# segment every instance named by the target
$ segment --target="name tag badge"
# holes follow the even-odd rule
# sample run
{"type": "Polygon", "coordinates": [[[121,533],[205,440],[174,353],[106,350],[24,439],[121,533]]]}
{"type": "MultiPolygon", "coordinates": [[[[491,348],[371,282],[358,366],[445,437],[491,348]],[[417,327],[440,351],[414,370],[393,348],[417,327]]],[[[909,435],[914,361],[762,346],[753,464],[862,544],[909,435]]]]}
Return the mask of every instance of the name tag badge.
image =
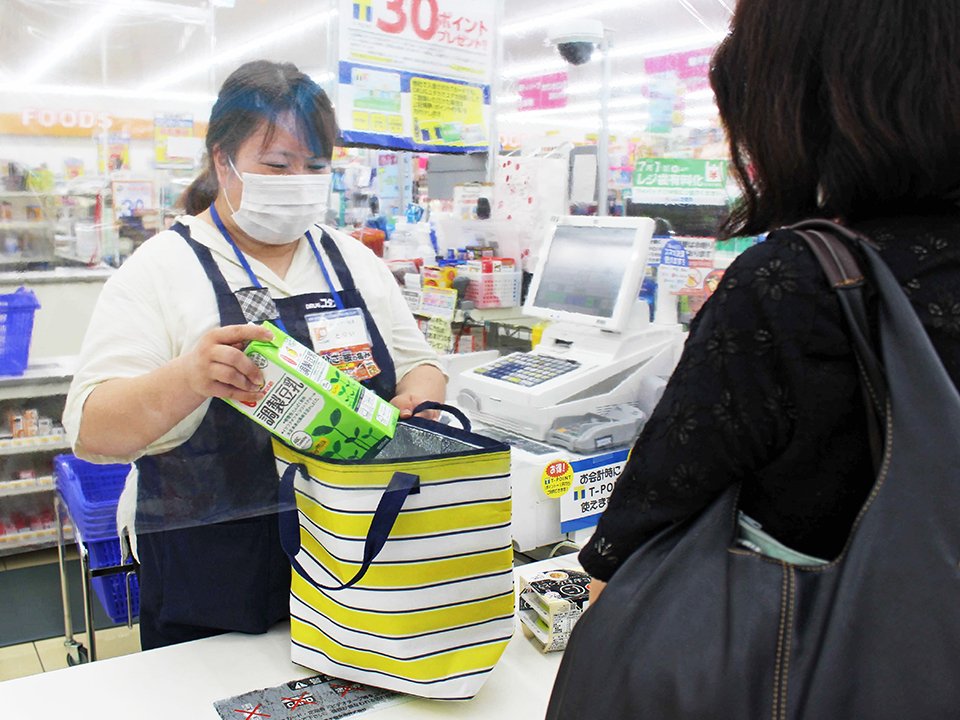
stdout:
{"type": "Polygon", "coordinates": [[[372,343],[362,311],[357,308],[305,315],[314,351],[328,362],[358,381],[368,380],[382,372],[373,358],[372,343]]]}

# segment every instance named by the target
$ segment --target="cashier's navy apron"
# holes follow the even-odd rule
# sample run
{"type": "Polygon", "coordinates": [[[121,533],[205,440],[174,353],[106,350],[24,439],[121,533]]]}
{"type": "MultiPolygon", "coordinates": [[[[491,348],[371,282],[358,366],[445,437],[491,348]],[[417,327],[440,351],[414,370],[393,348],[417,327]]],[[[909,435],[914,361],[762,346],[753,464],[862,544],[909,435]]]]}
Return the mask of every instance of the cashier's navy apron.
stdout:
{"type": "MultiPolygon", "coordinates": [[[[137,535],[140,564],[140,635],[144,650],[232,631],[260,634],[289,614],[290,563],[279,542],[277,510],[278,479],[269,433],[223,401],[215,398],[195,433],[175,450],[138,459],[137,535]]],[[[309,347],[310,340],[305,316],[327,309],[356,308],[362,311],[372,342],[372,356],[382,372],[362,384],[388,400],[394,396],[396,377],[392,359],[335,242],[324,232],[320,242],[343,289],[335,291],[321,257],[316,255],[332,292],[273,299],[287,333],[309,347]]],[[[222,326],[248,323],[237,298],[217,266],[209,249],[191,238],[188,228],[178,222],[172,228],[191,246],[214,288],[222,326]]]]}

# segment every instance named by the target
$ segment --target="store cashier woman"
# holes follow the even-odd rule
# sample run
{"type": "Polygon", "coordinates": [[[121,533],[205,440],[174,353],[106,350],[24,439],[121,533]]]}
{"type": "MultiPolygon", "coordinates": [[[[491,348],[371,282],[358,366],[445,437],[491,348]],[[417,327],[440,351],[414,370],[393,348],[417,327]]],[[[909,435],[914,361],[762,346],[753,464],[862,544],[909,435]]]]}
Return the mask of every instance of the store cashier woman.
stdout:
{"type": "Polygon", "coordinates": [[[256,61],[241,66],[225,81],[211,114],[206,140],[207,167],[185,194],[186,211],[174,227],[146,241],[105,285],[87,332],[63,417],[77,455],[98,462],[136,462],[136,483],[129,479],[121,504],[121,522],[127,501],[136,496],[136,539],[141,569],[140,632],[144,650],[228,631],[263,632],[288,614],[289,564],[279,544],[276,511],[277,477],[268,433],[216,397],[252,402],[262,382],[260,371],[241,351],[247,341],[271,338],[270,332],[252,322],[278,316],[288,333],[309,346],[311,325],[334,323],[323,312],[362,314],[372,354],[380,372],[365,384],[408,414],[423,400],[443,400],[446,380],[384,264],[355,239],[314,224],[323,217],[336,124],[332,105],[320,87],[290,64],[256,61]]]}

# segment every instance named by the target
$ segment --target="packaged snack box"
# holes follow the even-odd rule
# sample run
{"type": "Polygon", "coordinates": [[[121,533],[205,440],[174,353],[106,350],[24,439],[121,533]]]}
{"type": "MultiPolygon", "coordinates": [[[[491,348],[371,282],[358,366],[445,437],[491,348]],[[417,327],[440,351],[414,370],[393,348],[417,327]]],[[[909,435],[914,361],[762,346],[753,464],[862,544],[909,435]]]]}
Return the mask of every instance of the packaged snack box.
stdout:
{"type": "Polygon", "coordinates": [[[272,342],[252,341],[244,351],[262,370],[265,382],[257,402],[249,404],[231,400],[226,401],[285,442],[297,448],[326,458],[359,459],[372,456],[393,437],[399,414],[397,408],[377,395],[271,324],[266,321],[263,325],[275,334],[272,342]]]}
{"type": "Polygon", "coordinates": [[[590,575],[580,570],[563,568],[525,576],[521,571],[518,608],[521,625],[525,636],[534,639],[542,652],[547,652],[563,650],[577,621],[588,606],[590,575]]]}

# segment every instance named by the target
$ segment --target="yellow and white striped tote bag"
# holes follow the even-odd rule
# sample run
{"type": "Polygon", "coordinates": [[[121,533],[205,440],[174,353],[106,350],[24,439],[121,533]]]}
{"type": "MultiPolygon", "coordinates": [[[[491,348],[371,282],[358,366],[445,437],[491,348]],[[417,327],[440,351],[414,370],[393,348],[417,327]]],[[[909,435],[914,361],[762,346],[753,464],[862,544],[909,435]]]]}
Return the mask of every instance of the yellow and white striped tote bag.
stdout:
{"type": "Polygon", "coordinates": [[[510,450],[506,445],[471,432],[465,417],[463,430],[416,417],[398,425],[398,432],[421,434],[437,452],[401,459],[377,458],[359,463],[318,458],[275,440],[274,448],[281,480],[282,505],[297,508],[281,514],[281,537],[292,563],[291,612],[292,661],[332,676],[428,698],[464,700],[475,695],[500,657],[515,629],[511,537],[510,450]]]}

